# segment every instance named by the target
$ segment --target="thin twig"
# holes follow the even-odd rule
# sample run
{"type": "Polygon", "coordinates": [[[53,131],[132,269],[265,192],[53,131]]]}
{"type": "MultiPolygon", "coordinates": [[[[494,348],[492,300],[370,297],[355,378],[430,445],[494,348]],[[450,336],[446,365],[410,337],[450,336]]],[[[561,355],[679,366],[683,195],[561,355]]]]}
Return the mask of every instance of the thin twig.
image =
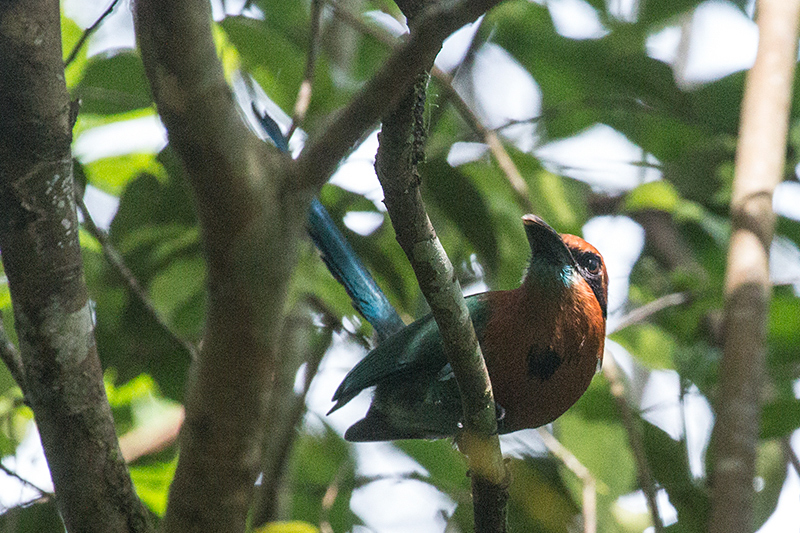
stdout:
{"type": "Polygon", "coordinates": [[[614,397],[621,415],[623,424],[628,434],[629,443],[637,466],[639,484],[645,495],[653,524],[656,533],[663,533],[663,524],[657,504],[655,483],[648,464],[641,435],[635,426],[634,417],[626,397],[625,388],[613,357],[605,357],[603,364],[603,373],[610,385],[611,392],[614,397]]]}
{"type": "Polygon", "coordinates": [[[544,444],[553,455],[557,458],[571,471],[580,479],[583,484],[582,499],[582,512],[584,523],[584,533],[595,533],[597,530],[597,517],[596,480],[589,470],[569,450],[548,431],[540,426],[537,431],[544,444]]]}
{"type": "Polygon", "coordinates": [[[113,0],[109,6],[91,26],[86,29],[70,53],[69,57],[65,60],[65,68],[69,66],[73,62],[80,50],[92,33],[94,33],[104,19],[110,15],[118,4],[119,0],[113,0]]]}
{"type": "Polygon", "coordinates": [[[7,475],[17,479],[24,484],[39,492],[43,496],[47,498],[52,498],[54,494],[41,488],[35,484],[19,475],[18,473],[10,469],[1,463],[0,464],[0,471],[4,472],[7,475]]]}
{"type": "Polygon", "coordinates": [[[682,305],[688,302],[690,296],[688,292],[681,292],[679,293],[672,293],[661,297],[631,311],[622,317],[613,330],[608,331],[608,335],[612,334],[633,325],[644,321],[653,315],[667,308],[682,305]]]}
{"type": "Polygon", "coordinates": [[[530,191],[527,183],[506,150],[496,131],[485,127],[452,85],[453,78],[448,74],[434,66],[432,73],[449,97],[451,102],[462,117],[476,134],[481,137],[494,157],[499,167],[506,177],[514,192],[518,203],[525,212],[533,212],[533,206],[530,200],[530,191]]]}
{"type": "Polygon", "coordinates": [[[409,36],[386,60],[382,66],[358,92],[349,103],[332,121],[320,136],[309,143],[296,161],[296,172],[299,177],[301,187],[310,186],[317,187],[325,181],[343,156],[365,131],[377,123],[387,110],[397,105],[404,92],[415,83],[422,68],[432,64],[445,39],[457,29],[475,20],[503,0],[466,0],[458,2],[436,3],[426,10],[414,24],[414,30],[409,36]]]}
{"type": "Polygon", "coordinates": [[[285,138],[289,140],[294,132],[304,119],[311,101],[315,66],[318,55],[321,33],[320,28],[321,28],[322,0],[312,0],[311,9],[311,25],[309,39],[309,51],[303,80],[301,83],[293,111],[292,122],[285,138]]]}
{"type": "Polygon", "coordinates": [[[131,292],[139,301],[146,311],[156,322],[163,331],[175,342],[182,347],[192,360],[197,359],[197,351],[193,344],[178,335],[163,318],[155,307],[147,293],[137,280],[135,275],[126,264],[120,253],[114,248],[105,232],[96,225],[82,197],[76,196],[76,202],[83,218],[83,225],[87,230],[100,244],[104,255],[109,263],[117,272],[125,282],[131,292]]]}
{"type": "Polygon", "coordinates": [[[321,507],[319,527],[321,533],[335,533],[330,523],[330,512],[338,496],[340,487],[346,468],[350,468],[349,461],[341,463],[333,479],[327,488],[321,502],[321,507]]]}
{"type": "Polygon", "coordinates": [[[24,395],[26,390],[25,381],[25,372],[24,367],[20,353],[16,346],[11,342],[6,333],[2,320],[2,313],[0,313],[0,357],[6,365],[10,373],[24,395]]]}
{"type": "Polygon", "coordinates": [[[800,460],[791,445],[791,438],[788,436],[782,439],[782,444],[785,454],[788,458],[789,462],[792,466],[797,474],[800,475],[800,460]]]}

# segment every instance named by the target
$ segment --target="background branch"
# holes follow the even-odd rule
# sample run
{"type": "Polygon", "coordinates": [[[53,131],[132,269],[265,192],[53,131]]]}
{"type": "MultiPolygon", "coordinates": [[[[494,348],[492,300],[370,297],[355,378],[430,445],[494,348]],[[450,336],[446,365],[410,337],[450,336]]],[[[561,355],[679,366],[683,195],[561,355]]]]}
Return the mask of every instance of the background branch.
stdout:
{"type": "Polygon", "coordinates": [[[26,390],[25,381],[25,371],[21,356],[16,346],[12,343],[8,337],[2,322],[2,315],[0,312],[0,358],[5,363],[17,385],[22,391],[24,396],[26,390]]]}
{"type": "Polygon", "coordinates": [[[755,463],[759,432],[761,387],[764,382],[767,314],[771,289],[768,264],[769,250],[774,231],[775,216],[772,210],[772,194],[783,175],[788,119],[797,54],[797,35],[800,18],[800,0],[761,0],[757,3],[759,42],[755,63],[746,78],[731,204],[731,230],[725,286],[724,351],[720,369],[720,392],[715,404],[717,417],[712,436],[713,468],[711,478],[712,500],[708,531],[730,533],[752,531],[755,463]]]}
{"type": "Polygon", "coordinates": [[[655,532],[661,533],[664,529],[657,503],[657,488],[651,471],[647,459],[641,433],[636,426],[635,419],[625,393],[625,387],[613,356],[604,358],[603,369],[603,374],[609,382],[611,391],[621,415],[622,421],[628,435],[629,444],[636,464],[638,482],[645,496],[655,532]]]}
{"type": "Polygon", "coordinates": [[[133,295],[163,331],[179,346],[183,348],[189,360],[194,360],[197,356],[197,351],[193,344],[179,336],[164,319],[156,309],[146,291],[141,285],[125,262],[122,256],[111,243],[106,233],[96,225],[81,195],[76,195],[76,202],[83,219],[83,225],[86,229],[100,244],[103,254],[108,262],[126,284],[133,295]]]}
{"type": "Polygon", "coordinates": [[[75,45],[70,53],[69,57],[64,62],[65,67],[68,67],[75,59],[83,46],[91,35],[95,32],[102,22],[104,20],[113,12],[120,0],[113,0],[108,7],[93,24],[86,29],[79,40],[75,45]]]}

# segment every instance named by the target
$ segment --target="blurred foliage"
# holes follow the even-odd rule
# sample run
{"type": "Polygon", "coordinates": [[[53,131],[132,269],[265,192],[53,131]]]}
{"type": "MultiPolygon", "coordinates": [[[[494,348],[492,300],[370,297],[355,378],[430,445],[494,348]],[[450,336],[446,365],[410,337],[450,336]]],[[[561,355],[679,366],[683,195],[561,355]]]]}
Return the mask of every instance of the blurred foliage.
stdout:
{"type": "MultiPolygon", "coordinates": [[[[632,271],[626,307],[610,310],[615,317],[667,294],[688,291],[689,303],[660,312],[611,335],[615,358],[631,357],[631,374],[627,376],[627,397],[634,412],[633,428],[626,427],[605,379],[598,376],[582,399],[552,427],[555,436],[592,473],[598,488],[598,531],[640,532],[651,523],[645,510],[622,507],[620,498],[640,488],[628,431],[640,431],[649,469],[678,515],[667,531],[704,531],[709,502],[706,472],[691,467],[685,429],[676,434],[640,405],[652,371],[678,377],[680,408],[688,390],[715,402],[730,189],[744,75],[740,72],[689,90],[680,87],[670,66],[646,55],[646,38],[684,18],[701,0],[648,0],[632,23],[617,19],[607,0],[587,0],[606,30],[598,39],[570,39],[559,34],[547,8],[535,2],[508,0],[488,15],[474,38],[473,48],[502,47],[535,81],[542,93],[542,111],[533,124],[538,145],[573,136],[598,123],[609,125],[654,158],[663,178],[620,193],[562,175],[499,133],[529,192],[523,199],[489,152],[455,167],[447,161],[454,144],[482,141],[432,81],[427,161],[422,165],[423,194],[435,227],[464,284],[481,280],[494,290],[516,287],[529,258],[520,218],[527,202],[559,231],[580,234],[587,221],[601,215],[626,215],[645,227],[645,249],[632,271]]],[[[120,433],[145,425],[171,400],[182,400],[190,357],[163,325],[191,344],[201,341],[205,311],[205,267],[193,203],[176,158],[168,147],[158,154],[141,149],[77,161],[75,174],[119,203],[108,237],[156,308],[163,324],[149,314],[124,277],[107,262],[97,241],[83,232],[85,272],[94,306],[98,348],[107,373],[108,391],[120,433]]],[[[349,531],[362,520],[348,506],[354,490],[368,490],[374,480],[360,477],[355,449],[311,413],[300,427],[285,472],[278,517],[260,532],[349,531]]],[[[309,55],[310,2],[255,1],[245,13],[224,16],[214,27],[227,72],[251,78],[283,112],[291,114],[309,55]]],[[[773,511],[787,471],[780,441],[800,426],[800,404],[792,388],[800,373],[800,300],[790,287],[776,288],[770,311],[767,386],[759,447],[757,519],[760,525],[773,511]]],[[[155,115],[141,60],[135,50],[108,50],[90,57],[84,47],[65,72],[72,97],[82,101],[75,138],[155,115]]],[[[532,436],[533,445],[510,462],[513,478],[509,514],[512,530],[540,532],[577,531],[582,521],[582,483],[561,461],[543,453],[532,436]]],[[[348,26],[325,9],[313,82],[313,99],[301,129],[313,138],[390,54],[386,46],[348,26]]],[[[402,315],[411,319],[426,309],[388,219],[366,237],[348,229],[343,221],[348,212],[384,213],[383,206],[357,193],[329,184],[322,189],[321,199],[402,315]]],[[[426,470],[413,480],[434,486],[457,504],[448,531],[471,530],[469,483],[462,457],[449,442],[406,441],[395,445],[426,470]]],[[[332,279],[310,245],[305,245],[293,280],[290,299],[313,298],[321,318],[317,327],[340,327],[342,316],[350,333],[366,344],[371,329],[354,315],[344,290],[332,279]]],[[[131,470],[138,492],[156,516],[163,513],[176,455],[174,447],[136,461],[131,470]]],[[[11,455],[24,436],[31,417],[5,366],[0,367],[0,452],[11,455]]],[[[53,502],[12,509],[0,516],[1,531],[58,531],[53,502]]],[[[800,154],[800,99],[795,99],[787,162],[788,181],[800,154]]],[[[0,277],[0,309],[9,338],[16,343],[8,286],[0,277]]],[[[65,58],[83,33],[74,21],[62,17],[65,58]]],[[[780,217],[776,231],[796,244],[800,241],[800,222],[780,217]]],[[[385,16],[399,16],[395,5],[381,1],[360,2],[361,13],[383,11],[385,16]]],[[[475,63],[468,57],[457,73],[466,79],[475,63]]],[[[381,32],[380,18],[369,15],[363,22],[381,32]]],[[[745,1],[728,1],[743,10],[745,1]]]]}

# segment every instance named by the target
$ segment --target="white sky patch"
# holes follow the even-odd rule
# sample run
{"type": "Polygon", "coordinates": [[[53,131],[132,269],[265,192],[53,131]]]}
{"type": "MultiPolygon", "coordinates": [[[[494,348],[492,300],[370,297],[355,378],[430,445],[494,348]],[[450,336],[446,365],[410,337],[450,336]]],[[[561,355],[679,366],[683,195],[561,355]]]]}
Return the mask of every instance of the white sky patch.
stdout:
{"type": "Polygon", "coordinates": [[[90,129],[81,134],[73,143],[73,155],[84,164],[100,159],[135,153],[158,153],[166,146],[167,142],[166,130],[156,114],[124,121],[120,121],[90,129]]]}
{"type": "Polygon", "coordinates": [[[676,58],[681,37],[681,28],[678,26],[667,26],[662,29],[648,36],[646,40],[646,49],[648,56],[659,60],[669,64],[673,64],[676,58]]]}
{"type": "Polygon", "coordinates": [[[608,311],[612,319],[616,311],[623,311],[627,299],[629,284],[629,277],[633,267],[641,254],[645,243],[645,237],[643,228],[630,218],[623,216],[603,216],[593,218],[584,225],[583,230],[584,238],[598,249],[603,257],[609,276],[608,311]]]}
{"type": "Polygon", "coordinates": [[[582,0],[549,0],[547,4],[556,30],[562,36],[574,39],[597,39],[605,36],[608,32],[601,22],[597,12],[592,6],[582,0]]]}
{"type": "Polygon", "coordinates": [[[370,211],[350,211],[345,214],[343,221],[348,228],[362,236],[368,236],[378,229],[383,223],[385,218],[383,214],[370,211]]]}
{"type": "MultiPolygon", "coordinates": [[[[605,124],[596,124],[573,137],[548,143],[534,150],[536,157],[540,158],[547,169],[557,174],[565,175],[584,182],[610,194],[617,194],[630,190],[643,183],[659,179],[661,174],[658,169],[639,165],[643,158],[642,150],[621,133],[605,124]]],[[[647,164],[658,165],[657,160],[650,154],[645,157],[647,164]]]]}
{"type": "Polygon", "coordinates": [[[98,227],[107,231],[116,213],[119,205],[119,199],[87,183],[84,195],[84,201],[90,214],[92,219],[98,227]]]}
{"type": "Polygon", "coordinates": [[[433,486],[418,480],[404,480],[388,478],[374,482],[354,490],[351,501],[351,510],[362,518],[370,529],[382,533],[440,533],[445,530],[447,519],[455,510],[456,503],[446,495],[440,492],[433,486]]]}
{"type": "Polygon", "coordinates": [[[374,203],[381,212],[386,210],[382,201],[384,197],[383,192],[374,169],[375,156],[378,146],[377,129],[359,146],[354,151],[336,171],[328,182],[344,189],[364,196],[374,203]]]}
{"type": "Polygon", "coordinates": [[[487,128],[497,128],[512,122],[532,119],[540,114],[541,104],[541,91],[529,73],[506,51],[498,45],[489,43],[479,48],[474,60],[474,68],[469,71],[470,76],[457,76],[453,84],[455,88],[487,128]]]}
{"type": "Polygon", "coordinates": [[[754,63],[757,49],[758,33],[757,24],[728,2],[713,0],[701,4],[695,11],[691,24],[692,33],[691,52],[684,75],[687,82],[696,83],[713,81],[738,71],[750,68],[754,63]]]}
{"type": "Polygon", "coordinates": [[[437,67],[446,72],[451,72],[461,64],[479,27],[484,16],[480,16],[476,21],[461,28],[449,36],[444,42],[441,50],[437,56],[435,63],[437,67]]]}
{"type": "MultiPolygon", "coordinates": [[[[34,423],[28,425],[27,433],[13,455],[2,457],[2,464],[11,471],[40,488],[49,492],[54,490],[38,432],[34,423]]],[[[0,471],[0,512],[33,500],[39,497],[40,493],[18,479],[0,471]]]]}
{"type": "Polygon", "coordinates": [[[705,477],[705,453],[709,443],[714,422],[714,416],[710,403],[706,397],[702,395],[696,385],[691,385],[684,395],[684,421],[686,435],[688,460],[691,473],[697,479],[705,477]]]}
{"type": "MultiPolygon", "coordinates": [[[[128,0],[121,0],[112,13],[103,20],[103,22],[89,39],[86,48],[87,56],[90,57],[108,50],[135,49],[135,38],[131,5],[128,0]]],[[[63,5],[64,15],[77,23],[84,30],[96,22],[111,2],[91,2],[84,0],[66,0],[63,5]]]]}
{"type": "Polygon", "coordinates": [[[455,142],[451,147],[448,153],[447,162],[454,167],[477,160],[484,156],[488,151],[488,145],[476,142],[455,142]]]}
{"type": "Polygon", "coordinates": [[[382,11],[375,10],[366,12],[363,16],[377,26],[388,32],[396,37],[400,37],[408,32],[408,26],[389,14],[382,11]]]}
{"type": "Polygon", "coordinates": [[[800,182],[794,181],[783,181],[776,188],[773,197],[773,209],[779,215],[795,220],[800,221],[800,182]]]}
{"type": "MultiPolygon", "coordinates": [[[[639,490],[622,496],[617,499],[616,504],[621,509],[631,513],[640,514],[649,514],[647,501],[643,491],[639,490]]],[[[656,500],[658,509],[664,526],[668,526],[677,522],[678,518],[677,511],[670,503],[668,493],[663,489],[659,489],[656,494],[656,500]]],[[[645,530],[646,533],[654,529],[651,527],[645,530]]]]}
{"type": "Polygon", "coordinates": [[[680,393],[680,376],[673,370],[655,370],[650,373],[649,378],[644,388],[641,400],[642,417],[657,426],[668,434],[674,440],[680,439],[683,434],[683,426],[679,399],[680,393]]]}

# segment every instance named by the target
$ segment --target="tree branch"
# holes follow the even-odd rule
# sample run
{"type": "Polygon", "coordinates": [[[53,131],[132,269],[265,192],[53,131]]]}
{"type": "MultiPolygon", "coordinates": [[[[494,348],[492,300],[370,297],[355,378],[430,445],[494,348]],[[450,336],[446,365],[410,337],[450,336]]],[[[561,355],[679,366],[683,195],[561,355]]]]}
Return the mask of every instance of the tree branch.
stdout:
{"type": "Polygon", "coordinates": [[[604,358],[603,373],[609,383],[611,391],[621,415],[622,421],[628,435],[629,444],[634,457],[637,468],[637,476],[639,484],[645,496],[655,532],[659,533],[663,532],[664,528],[657,503],[657,490],[655,481],[648,463],[641,434],[636,426],[633,414],[625,393],[625,386],[620,375],[616,362],[613,357],[604,358]]]}
{"type": "Polygon", "coordinates": [[[120,0],[113,0],[108,7],[93,24],[86,29],[79,40],[75,45],[70,53],[69,57],[64,62],[65,67],[68,67],[75,59],[83,46],[91,35],[95,32],[102,22],[104,20],[113,12],[120,0]]]}
{"type": "Polygon", "coordinates": [[[716,405],[716,420],[712,440],[713,461],[709,531],[731,533],[753,531],[753,514],[755,459],[759,433],[760,397],[765,369],[767,311],[771,289],[768,264],[770,244],[774,235],[775,216],[772,210],[772,192],[782,178],[785,161],[786,140],[794,74],[797,57],[798,23],[800,19],[800,0],[758,0],[759,44],[755,64],[746,77],[731,203],[731,232],[725,287],[724,348],[720,369],[720,390],[716,405]]]}
{"type": "Polygon", "coordinates": [[[137,497],[118,446],[112,415],[105,393],[102,371],[97,354],[79,243],[72,171],[70,103],[64,80],[58,3],[47,0],[19,0],[0,3],[0,178],[0,249],[11,293],[24,373],[25,398],[34,413],[56,492],[59,511],[68,531],[94,532],[150,532],[147,513],[137,497]]]}
{"type": "MultiPolygon", "coordinates": [[[[419,285],[430,307],[459,387],[464,413],[464,431],[458,436],[459,447],[468,456],[472,478],[475,524],[477,533],[506,531],[506,509],[509,475],[502,458],[497,433],[495,405],[488,373],[462,293],[451,264],[435,233],[424,207],[419,189],[420,179],[416,165],[423,159],[422,146],[424,141],[423,118],[428,76],[426,71],[432,67],[435,53],[431,53],[428,61],[419,65],[415,83],[406,93],[393,112],[384,117],[375,167],[385,195],[385,202],[399,242],[414,269],[419,285]]],[[[417,32],[433,31],[421,24],[417,32]]]]}
{"type": "Polygon", "coordinates": [[[563,463],[583,483],[582,500],[582,513],[584,524],[584,533],[596,533],[597,529],[597,484],[595,478],[587,468],[560,442],[548,430],[543,427],[539,427],[536,431],[549,451],[563,463]]]}
{"type": "Polygon", "coordinates": [[[258,527],[277,519],[279,489],[283,486],[288,461],[293,444],[298,433],[297,426],[306,410],[306,396],[323,356],[330,345],[332,328],[325,327],[322,333],[317,333],[312,320],[309,302],[303,302],[287,317],[282,340],[283,353],[270,397],[269,412],[273,414],[266,431],[271,438],[266,442],[262,460],[262,482],[257,491],[250,526],[258,527]],[[300,394],[295,394],[294,387],[298,369],[306,362],[304,387],[300,394]]]}
{"type": "Polygon", "coordinates": [[[303,186],[312,188],[321,186],[341,159],[368,128],[372,127],[387,111],[394,108],[406,92],[415,82],[419,73],[428,70],[446,37],[462,26],[475,20],[502,0],[463,0],[456,2],[439,2],[436,7],[428,8],[417,17],[418,21],[407,41],[388,58],[383,67],[362,89],[334,120],[321,136],[311,142],[297,160],[299,178],[303,186]]]}
{"type": "Polygon", "coordinates": [[[223,74],[212,37],[210,5],[206,0],[140,0],[135,7],[136,33],[146,71],[160,115],[168,131],[170,144],[183,161],[197,206],[208,270],[208,309],[205,338],[185,400],[186,416],[180,438],[181,453],[163,526],[164,531],[243,531],[258,469],[268,414],[266,410],[283,320],[288,283],[296,260],[296,245],[303,232],[310,195],[299,193],[290,174],[290,159],[252,134],[243,122],[223,74]]]}

